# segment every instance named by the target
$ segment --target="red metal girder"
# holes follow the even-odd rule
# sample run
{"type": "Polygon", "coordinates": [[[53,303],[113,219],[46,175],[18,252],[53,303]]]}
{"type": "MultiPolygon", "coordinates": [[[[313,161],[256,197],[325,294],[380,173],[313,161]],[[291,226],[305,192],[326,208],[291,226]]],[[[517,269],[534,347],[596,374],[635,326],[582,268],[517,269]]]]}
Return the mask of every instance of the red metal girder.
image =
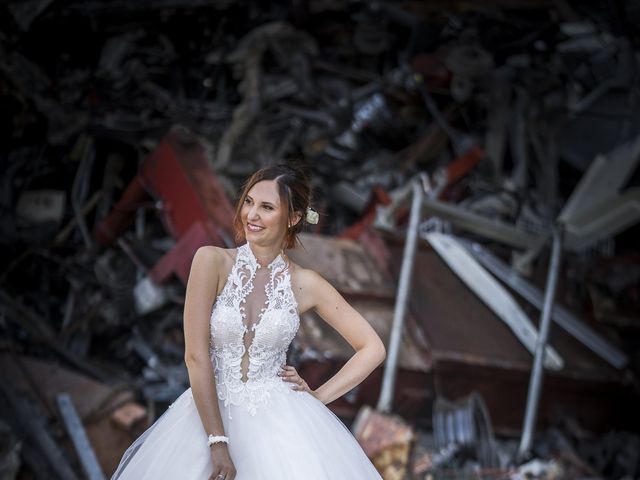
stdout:
{"type": "Polygon", "coordinates": [[[177,240],[190,229],[193,224],[200,223],[204,226],[211,243],[222,246],[232,243],[233,220],[234,210],[221,185],[208,163],[208,150],[205,144],[183,127],[174,127],[159,144],[155,151],[146,158],[139,174],[130,183],[117,204],[110,213],[96,228],[94,235],[99,243],[105,246],[110,244],[121,235],[131,222],[140,203],[148,199],[148,194],[161,201],[163,218],[167,231],[177,240]]]}
{"type": "Polygon", "coordinates": [[[203,223],[214,243],[223,247],[232,237],[234,210],[223,189],[208,163],[208,152],[206,146],[195,136],[182,127],[174,127],[167,135],[152,154],[144,161],[140,176],[145,187],[154,197],[162,199],[163,216],[167,230],[176,238],[180,238],[196,222],[203,223]]]}

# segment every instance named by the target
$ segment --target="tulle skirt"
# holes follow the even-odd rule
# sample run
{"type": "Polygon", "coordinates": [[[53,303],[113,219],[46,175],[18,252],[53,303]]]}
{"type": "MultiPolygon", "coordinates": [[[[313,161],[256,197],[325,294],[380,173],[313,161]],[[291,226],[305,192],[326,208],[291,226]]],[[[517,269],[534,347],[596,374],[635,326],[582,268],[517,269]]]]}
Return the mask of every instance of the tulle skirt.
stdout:
{"type": "MultiPolygon", "coordinates": [[[[323,403],[307,392],[285,391],[291,387],[284,383],[278,388],[271,390],[269,398],[253,416],[242,406],[219,404],[226,434],[229,438],[229,451],[237,471],[236,480],[361,480],[382,479],[346,426],[323,403]]],[[[125,453],[112,480],[176,479],[185,480],[206,480],[211,473],[212,467],[206,435],[189,388],[174,403],[125,453]]]]}

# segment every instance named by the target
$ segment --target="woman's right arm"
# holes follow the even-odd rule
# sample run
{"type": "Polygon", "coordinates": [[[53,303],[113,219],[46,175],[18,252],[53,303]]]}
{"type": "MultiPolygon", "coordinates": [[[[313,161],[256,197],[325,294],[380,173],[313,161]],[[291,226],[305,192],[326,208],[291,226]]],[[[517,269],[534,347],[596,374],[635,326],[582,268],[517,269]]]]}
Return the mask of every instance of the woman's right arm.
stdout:
{"type": "MultiPolygon", "coordinates": [[[[193,258],[187,285],[184,312],[185,360],[193,396],[202,424],[207,435],[224,435],[224,427],[219,408],[213,368],[210,356],[210,318],[213,304],[217,293],[218,283],[224,263],[221,251],[214,247],[200,247],[193,258]]],[[[233,480],[236,472],[225,443],[216,443],[210,447],[214,469],[210,478],[214,479],[221,474],[228,480],[233,480]]]]}

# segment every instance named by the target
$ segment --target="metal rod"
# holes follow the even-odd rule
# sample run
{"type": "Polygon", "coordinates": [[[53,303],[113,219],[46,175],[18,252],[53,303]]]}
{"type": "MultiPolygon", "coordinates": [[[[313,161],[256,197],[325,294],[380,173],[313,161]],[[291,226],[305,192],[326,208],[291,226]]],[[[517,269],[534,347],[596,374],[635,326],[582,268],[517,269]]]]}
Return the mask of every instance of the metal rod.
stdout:
{"type": "Polygon", "coordinates": [[[551,256],[547,279],[547,283],[540,323],[540,327],[529,385],[523,431],[518,452],[519,459],[525,457],[530,451],[543,379],[543,359],[551,322],[551,315],[553,308],[561,260],[562,240],[562,231],[560,226],[555,226],[553,233],[553,239],[551,256]]]}
{"type": "Polygon", "coordinates": [[[56,397],[57,403],[64,422],[65,426],[77,453],[84,471],[88,480],[106,480],[83,425],[79,417],[69,393],[59,393],[56,397]]]}
{"type": "Polygon", "coordinates": [[[531,248],[536,246],[538,242],[538,236],[527,233],[516,227],[472,212],[465,208],[454,204],[433,199],[424,198],[423,203],[426,210],[434,215],[451,222],[464,229],[505,244],[521,248],[531,248]]]}
{"type": "Polygon", "coordinates": [[[387,358],[384,371],[380,396],[377,407],[379,411],[387,413],[391,412],[397,370],[397,366],[405,316],[406,312],[417,243],[422,203],[422,187],[418,181],[414,181],[412,187],[413,194],[411,206],[409,223],[396,298],[392,328],[389,341],[387,358]]]}

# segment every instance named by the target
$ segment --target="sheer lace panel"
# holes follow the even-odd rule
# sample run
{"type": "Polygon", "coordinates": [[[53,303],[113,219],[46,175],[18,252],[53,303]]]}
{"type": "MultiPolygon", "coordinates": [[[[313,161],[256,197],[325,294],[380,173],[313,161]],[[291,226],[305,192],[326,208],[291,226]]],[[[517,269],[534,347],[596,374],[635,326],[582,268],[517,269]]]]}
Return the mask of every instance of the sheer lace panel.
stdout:
{"type": "Polygon", "coordinates": [[[253,282],[254,286],[245,299],[244,314],[243,322],[245,327],[244,338],[245,351],[241,363],[242,382],[248,381],[249,359],[249,354],[255,335],[256,328],[258,328],[264,312],[268,303],[267,298],[266,289],[270,275],[267,269],[259,268],[255,273],[253,282]]]}
{"type": "Polygon", "coordinates": [[[292,290],[287,261],[280,255],[267,267],[260,266],[247,243],[246,244],[238,248],[235,261],[224,288],[216,300],[211,316],[212,354],[215,370],[218,396],[225,404],[244,405],[255,415],[258,406],[268,398],[270,388],[283,387],[282,379],[277,375],[280,365],[285,363],[287,350],[297,331],[299,324],[296,302],[292,290]]]}

